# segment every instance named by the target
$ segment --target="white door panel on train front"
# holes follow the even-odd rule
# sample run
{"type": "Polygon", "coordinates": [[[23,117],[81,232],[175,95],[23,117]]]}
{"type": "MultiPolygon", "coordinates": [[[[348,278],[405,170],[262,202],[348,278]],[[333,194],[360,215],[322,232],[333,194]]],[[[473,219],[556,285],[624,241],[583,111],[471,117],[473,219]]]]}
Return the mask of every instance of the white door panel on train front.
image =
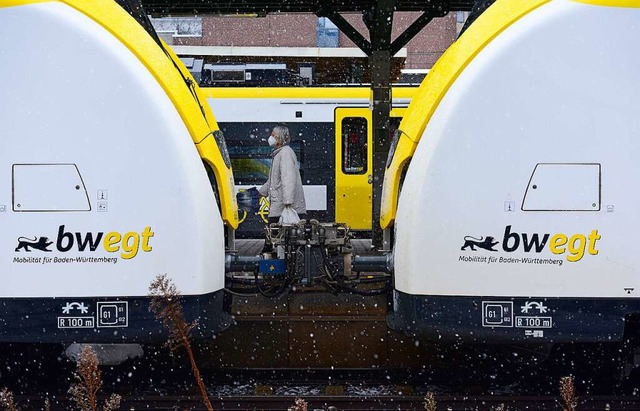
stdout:
{"type": "Polygon", "coordinates": [[[64,288],[66,295],[87,296],[147,295],[149,284],[156,275],[166,273],[185,295],[220,290],[224,280],[224,251],[222,222],[208,179],[188,131],[175,107],[159,84],[131,51],[95,22],[72,8],[60,3],[39,3],[27,6],[0,8],[4,24],[0,29],[0,50],[13,57],[0,65],[0,99],[11,97],[12,104],[0,110],[1,137],[0,143],[0,248],[4,253],[0,265],[4,280],[0,297],[57,297],[64,288]],[[65,172],[49,172],[60,165],[73,165],[85,188],[68,187],[70,176],[65,172]],[[76,195],[85,189],[90,207],[80,207],[76,195]],[[12,189],[21,207],[12,208],[12,189]],[[45,237],[41,245],[31,245],[45,237]],[[24,165],[38,165],[27,170],[24,165]]]}
{"type": "Polygon", "coordinates": [[[640,144],[640,81],[640,51],[637,40],[640,36],[640,9],[595,6],[577,2],[553,1],[536,9],[498,35],[464,69],[442,99],[427,126],[410,165],[400,197],[396,226],[395,265],[397,290],[414,294],[437,295],[592,297],[634,297],[626,289],[640,290],[640,268],[635,237],[640,228],[637,209],[640,144]],[[525,192],[533,190],[534,178],[541,191],[525,199],[525,192]]]}
{"type": "Polygon", "coordinates": [[[529,184],[525,192],[522,207],[522,211],[598,211],[600,207],[600,193],[601,189],[600,164],[538,164],[533,171],[529,184]]]}
{"type": "Polygon", "coordinates": [[[89,211],[91,207],[84,183],[76,166],[72,164],[14,164],[12,168],[12,185],[13,191],[12,210],[20,212],[53,211],[89,211]]]}

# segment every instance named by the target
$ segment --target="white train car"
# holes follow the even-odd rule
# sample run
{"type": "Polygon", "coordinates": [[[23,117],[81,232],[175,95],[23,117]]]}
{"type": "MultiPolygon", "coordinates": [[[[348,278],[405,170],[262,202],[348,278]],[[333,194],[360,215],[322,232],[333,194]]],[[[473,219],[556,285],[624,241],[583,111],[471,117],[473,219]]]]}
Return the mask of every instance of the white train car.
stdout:
{"type": "MultiPolygon", "coordinates": [[[[291,146],[297,155],[305,193],[308,217],[322,221],[334,221],[347,224],[351,229],[367,236],[371,229],[372,201],[372,168],[373,152],[370,101],[370,89],[365,86],[332,86],[328,87],[204,87],[203,91],[226,137],[238,191],[255,186],[259,187],[267,180],[271,159],[271,150],[266,141],[275,125],[285,123],[291,131],[291,146]]],[[[262,198],[258,208],[240,210],[240,226],[237,232],[238,237],[262,237],[268,213],[268,199],[262,198]]],[[[394,87],[390,138],[418,87],[394,87]]]]}
{"type": "Polygon", "coordinates": [[[620,341],[640,311],[640,265],[636,238],[640,228],[636,177],[640,174],[640,83],[637,79],[640,72],[640,5],[639,1],[575,0],[499,0],[486,10],[434,66],[407,110],[388,166],[383,187],[382,226],[395,229],[395,286],[391,326],[412,335],[489,342],[565,342],[620,341]],[[398,201],[400,176],[410,160],[398,201]]]}
{"type": "Polygon", "coordinates": [[[199,319],[195,336],[209,336],[228,325],[228,315],[223,311],[224,265],[224,226],[237,227],[237,209],[233,192],[233,180],[222,136],[218,134],[216,122],[207,106],[199,104],[198,90],[178,59],[124,9],[113,1],[49,0],[22,0],[0,4],[0,90],[2,135],[0,139],[0,270],[0,342],[147,342],[163,339],[166,334],[149,309],[149,285],[158,274],[167,274],[184,296],[183,304],[188,320],[199,319]]]}

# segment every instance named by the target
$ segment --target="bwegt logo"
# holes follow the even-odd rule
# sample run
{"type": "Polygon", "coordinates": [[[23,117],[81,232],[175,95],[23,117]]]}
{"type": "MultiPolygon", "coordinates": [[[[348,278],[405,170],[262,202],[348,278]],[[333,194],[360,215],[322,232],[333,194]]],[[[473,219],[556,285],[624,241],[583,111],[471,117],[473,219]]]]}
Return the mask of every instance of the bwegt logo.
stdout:
{"type": "MultiPolygon", "coordinates": [[[[570,236],[564,233],[548,234],[544,234],[532,233],[534,234],[512,232],[512,225],[506,226],[501,244],[503,252],[514,252],[521,249],[525,252],[530,252],[541,253],[548,246],[549,251],[554,254],[559,255],[567,254],[566,259],[571,262],[576,262],[582,259],[586,252],[591,255],[597,255],[599,251],[596,248],[596,242],[601,239],[597,229],[592,230],[588,235],[578,233],[570,236]]],[[[488,251],[500,251],[494,248],[501,242],[495,240],[493,236],[480,237],[479,239],[471,236],[465,236],[463,245],[460,250],[470,249],[476,252],[476,247],[484,249],[488,251]]]]}
{"type": "MultiPolygon", "coordinates": [[[[148,252],[152,251],[152,247],[149,243],[154,234],[150,226],[145,227],[141,233],[135,232],[127,232],[123,234],[119,232],[114,231],[106,233],[100,232],[95,233],[89,232],[84,233],[80,232],[67,232],[64,225],[60,225],[58,231],[55,243],[56,251],[63,252],[68,252],[74,249],[83,252],[87,250],[93,252],[101,245],[109,253],[121,252],[120,254],[123,259],[131,259],[137,256],[139,251],[148,252]]],[[[31,253],[31,249],[35,249],[46,252],[50,252],[49,247],[54,243],[46,237],[36,237],[32,239],[25,237],[19,237],[16,252],[23,250],[31,253]]]]}

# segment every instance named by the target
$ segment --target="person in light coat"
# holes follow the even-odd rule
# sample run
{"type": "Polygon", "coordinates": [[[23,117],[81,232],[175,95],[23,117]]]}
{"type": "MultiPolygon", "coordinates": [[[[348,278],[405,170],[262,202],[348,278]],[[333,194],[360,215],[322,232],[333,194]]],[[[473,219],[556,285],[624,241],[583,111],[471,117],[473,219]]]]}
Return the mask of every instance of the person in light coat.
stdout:
{"type": "Polygon", "coordinates": [[[289,145],[290,141],[290,135],[288,127],[283,125],[278,125],[273,128],[271,135],[268,140],[270,146],[274,148],[273,152],[271,153],[272,163],[269,173],[269,177],[266,183],[260,187],[259,191],[262,196],[269,197],[269,223],[277,223],[286,206],[293,208],[301,219],[305,218],[306,210],[306,206],[300,173],[299,172],[297,158],[295,153],[289,145]]]}

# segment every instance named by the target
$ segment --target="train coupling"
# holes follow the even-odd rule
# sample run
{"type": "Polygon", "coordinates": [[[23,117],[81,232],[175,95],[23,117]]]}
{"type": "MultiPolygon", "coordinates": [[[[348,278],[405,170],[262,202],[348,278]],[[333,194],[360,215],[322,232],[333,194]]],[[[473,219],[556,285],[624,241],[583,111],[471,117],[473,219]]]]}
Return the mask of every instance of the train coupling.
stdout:
{"type": "Polygon", "coordinates": [[[393,271],[393,253],[387,253],[382,255],[366,256],[359,256],[357,255],[352,258],[351,269],[354,272],[381,272],[391,274],[393,271]]]}
{"type": "Polygon", "coordinates": [[[248,256],[228,255],[226,264],[228,288],[253,286],[262,294],[270,297],[277,296],[298,286],[323,287],[334,293],[345,292],[367,295],[374,295],[386,292],[390,283],[390,274],[392,267],[392,262],[389,256],[354,256],[350,230],[344,223],[323,223],[313,219],[301,221],[295,224],[271,224],[265,229],[266,245],[261,256],[248,256]],[[365,272],[371,274],[361,275],[365,272]]]}
{"type": "Polygon", "coordinates": [[[261,260],[261,256],[245,256],[234,254],[227,254],[225,260],[225,272],[252,272],[258,267],[261,260]]]}

